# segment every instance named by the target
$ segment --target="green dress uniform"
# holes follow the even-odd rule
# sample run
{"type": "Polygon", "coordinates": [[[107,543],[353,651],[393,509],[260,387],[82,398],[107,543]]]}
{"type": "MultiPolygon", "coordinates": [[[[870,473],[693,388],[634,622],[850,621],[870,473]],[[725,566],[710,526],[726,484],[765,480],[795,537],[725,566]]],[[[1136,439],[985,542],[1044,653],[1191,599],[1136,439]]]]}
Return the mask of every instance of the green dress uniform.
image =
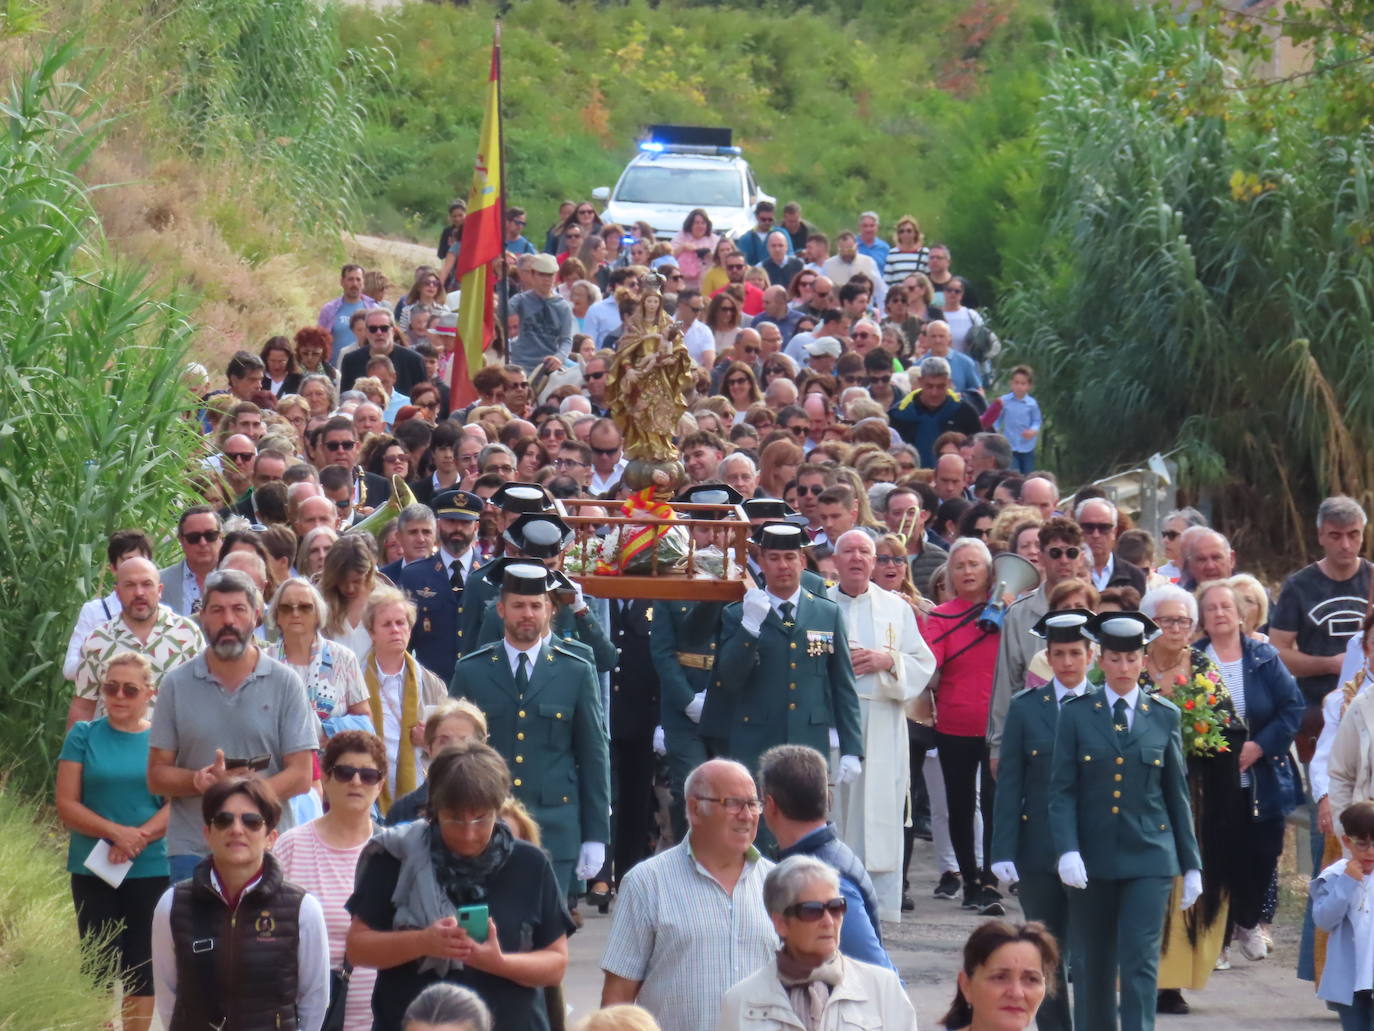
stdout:
{"type": "MultiPolygon", "coordinates": [[[[1136,686],[1119,707],[1117,694],[1109,688],[1066,703],[1058,721],[1050,787],[1049,816],[1055,854],[1080,853],[1089,880],[1085,889],[1069,889],[1069,944],[1081,972],[1074,982],[1074,1012],[1080,1027],[1089,1031],[1117,1031],[1119,1014],[1113,990],[1120,979],[1120,1027],[1125,1031],[1145,1031],[1154,1028],[1158,969],[1163,924],[1174,877],[1182,871],[1201,869],[1201,860],[1193,828],[1177,707],[1163,698],[1150,698],[1136,686]]],[[[1104,613],[1090,623],[1104,649],[1113,647],[1111,637],[1099,630],[1101,622],[1123,624],[1122,613],[1104,613]]],[[[1138,640],[1137,646],[1112,649],[1130,652],[1144,647],[1138,640]]],[[[1145,623],[1147,618],[1131,612],[1130,620],[1145,623]]]]}
{"type": "Polygon", "coordinates": [[[503,640],[485,646],[459,659],[449,694],[469,699],[482,710],[488,721],[488,742],[504,757],[511,771],[514,796],[524,804],[540,827],[544,849],[549,853],[560,886],[570,888],[581,842],[609,842],[609,749],[595,670],[584,646],[549,636],[541,646],[523,693],[518,687],[503,640]]]}
{"type": "Polygon", "coordinates": [[[742,626],[742,602],[725,607],[718,673],[720,685],[730,704],[727,754],[754,771],[763,752],[775,745],[787,743],[807,745],[828,756],[830,728],[837,729],[840,755],[864,756],[860,709],[843,620],[837,604],[804,588],[799,590],[794,617],[787,626],[775,607],[770,609],[757,636],[742,626]]]}
{"type": "MultiPolygon", "coordinates": [[[[557,637],[566,641],[578,641],[589,647],[593,656],[594,665],[598,673],[606,673],[615,667],[618,657],[617,649],[589,608],[575,615],[569,605],[558,605],[552,621],[551,632],[557,637]]],[[[496,598],[487,601],[478,636],[478,647],[502,640],[504,632],[502,621],[496,610],[496,598]]]]}
{"type": "MultiPolygon", "coordinates": [[[[1048,685],[1024,690],[1013,696],[1003,721],[999,752],[990,867],[1002,862],[1014,863],[1018,879],[1018,897],[1026,918],[1043,922],[1061,944],[1061,959],[1056,975],[1061,990],[1045,999],[1036,1017],[1038,1031],[1071,1031],[1072,1020],[1066,967],[1075,967],[1068,950],[1068,890],[1058,878],[1056,852],[1050,830],[1049,813],[1051,769],[1061,708],[1080,693],[1092,693],[1097,689],[1085,681],[1071,690],[1054,679],[1048,685]]],[[[1091,644],[1081,630],[1093,614],[1085,610],[1062,610],[1043,616],[1029,632],[1051,644],[1081,642],[1087,649],[1091,644]]]]}
{"type": "Polygon", "coordinates": [[[650,652],[660,683],[660,724],[663,728],[671,798],[670,810],[675,841],[683,841],[686,831],[684,786],[687,773],[708,759],[725,753],[729,725],[727,700],[722,696],[716,664],[720,631],[726,602],[674,602],[658,601],[653,604],[650,652]],[[685,711],[698,692],[707,693],[699,724],[692,721],[685,711]]]}

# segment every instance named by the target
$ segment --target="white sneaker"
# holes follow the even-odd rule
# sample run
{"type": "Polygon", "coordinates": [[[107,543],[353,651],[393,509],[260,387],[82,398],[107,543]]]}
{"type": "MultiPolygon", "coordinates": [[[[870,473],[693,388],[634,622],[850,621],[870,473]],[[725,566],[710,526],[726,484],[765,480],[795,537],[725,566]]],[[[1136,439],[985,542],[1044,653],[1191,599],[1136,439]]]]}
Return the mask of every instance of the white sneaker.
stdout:
{"type": "Polygon", "coordinates": [[[1217,960],[1214,967],[1215,971],[1226,971],[1232,969],[1229,953],[1229,947],[1224,947],[1217,960]]]}
{"type": "Polygon", "coordinates": [[[1242,953],[1246,959],[1255,962],[1265,959],[1267,954],[1262,934],[1258,928],[1245,928],[1237,926],[1235,930],[1234,939],[1239,945],[1242,953]]]}

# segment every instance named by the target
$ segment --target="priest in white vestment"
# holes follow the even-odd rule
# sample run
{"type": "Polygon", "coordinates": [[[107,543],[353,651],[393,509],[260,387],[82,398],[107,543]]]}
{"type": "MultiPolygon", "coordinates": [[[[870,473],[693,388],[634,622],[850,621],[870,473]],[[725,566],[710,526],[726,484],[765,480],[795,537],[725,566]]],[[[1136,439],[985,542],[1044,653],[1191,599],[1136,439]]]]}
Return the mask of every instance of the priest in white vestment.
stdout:
{"type": "Polygon", "coordinates": [[[857,528],[839,536],[834,557],[840,580],[826,592],[840,607],[848,637],[860,704],[865,748],[862,772],[856,779],[833,788],[831,816],[840,838],[862,859],[873,881],[882,920],[899,921],[901,913],[903,830],[910,815],[910,769],[906,705],[922,692],[935,671],[935,659],[918,628],[914,613],[905,600],[872,582],[876,551],[872,536],[857,528]]]}

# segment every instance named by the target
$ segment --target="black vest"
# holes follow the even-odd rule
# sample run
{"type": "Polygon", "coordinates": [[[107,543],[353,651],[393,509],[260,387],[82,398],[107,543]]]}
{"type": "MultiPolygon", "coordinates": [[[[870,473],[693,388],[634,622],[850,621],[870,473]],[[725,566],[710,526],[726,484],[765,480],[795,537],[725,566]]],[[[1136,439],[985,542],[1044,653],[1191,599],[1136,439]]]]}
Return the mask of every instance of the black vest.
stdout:
{"type": "Polygon", "coordinates": [[[827,823],[825,827],[808,834],[789,848],[778,851],[779,862],[794,855],[808,855],[820,860],[834,868],[840,876],[854,883],[859,891],[879,944],[882,945],[882,931],[874,886],[863,864],[849,846],[839,839],[833,824],[827,823]]]}
{"type": "Polygon", "coordinates": [[[211,859],[200,862],[191,878],[175,885],[170,918],[177,977],[176,1000],[169,1031],[294,1031],[299,1025],[297,1014],[299,915],[305,890],[284,880],[277,860],[269,853],[264,855],[261,880],[242,896],[235,911],[230,910],[211,884],[211,859]]]}

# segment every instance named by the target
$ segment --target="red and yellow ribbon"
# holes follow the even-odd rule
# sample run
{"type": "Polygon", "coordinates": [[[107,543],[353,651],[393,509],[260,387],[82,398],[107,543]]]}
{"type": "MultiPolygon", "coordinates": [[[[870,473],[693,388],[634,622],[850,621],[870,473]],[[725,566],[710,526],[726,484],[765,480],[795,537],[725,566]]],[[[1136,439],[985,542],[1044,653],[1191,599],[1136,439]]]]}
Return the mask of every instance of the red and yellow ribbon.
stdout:
{"type": "Polygon", "coordinates": [[[629,526],[629,535],[622,534],[618,558],[614,567],[603,559],[598,561],[596,575],[619,575],[627,565],[647,549],[654,546],[671,528],[671,520],[676,517],[674,511],[667,503],[654,499],[654,487],[648,487],[628,497],[622,505],[621,514],[627,518],[642,513],[664,521],[656,525],[629,526]]]}

